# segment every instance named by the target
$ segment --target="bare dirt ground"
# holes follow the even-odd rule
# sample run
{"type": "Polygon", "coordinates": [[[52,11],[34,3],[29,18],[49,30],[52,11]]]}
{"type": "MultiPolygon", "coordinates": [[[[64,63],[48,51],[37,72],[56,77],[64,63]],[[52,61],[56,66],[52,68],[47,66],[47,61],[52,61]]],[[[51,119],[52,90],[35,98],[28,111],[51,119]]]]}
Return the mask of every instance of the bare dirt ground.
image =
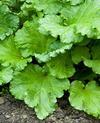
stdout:
{"type": "Polygon", "coordinates": [[[38,120],[33,109],[29,108],[21,101],[16,100],[11,96],[8,94],[5,95],[1,97],[0,98],[0,123],[100,123],[100,120],[98,120],[84,113],[85,112],[78,111],[74,109],[70,106],[68,106],[70,105],[66,103],[68,102],[62,99],[58,100],[59,108],[50,116],[44,120],[42,121],[38,120]]]}

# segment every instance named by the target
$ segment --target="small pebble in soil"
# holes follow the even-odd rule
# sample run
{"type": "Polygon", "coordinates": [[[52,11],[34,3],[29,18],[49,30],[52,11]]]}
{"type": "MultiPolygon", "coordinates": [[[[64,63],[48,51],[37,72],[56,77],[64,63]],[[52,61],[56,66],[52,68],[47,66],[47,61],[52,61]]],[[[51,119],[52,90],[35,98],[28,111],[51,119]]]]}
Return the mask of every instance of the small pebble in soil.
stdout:
{"type": "Polygon", "coordinates": [[[22,115],[22,118],[25,119],[27,118],[27,115],[22,115]]]}
{"type": "Polygon", "coordinates": [[[9,115],[5,115],[5,116],[8,120],[11,116],[9,115]]]}
{"type": "Polygon", "coordinates": [[[4,98],[2,97],[0,97],[0,104],[3,104],[4,102],[4,98]]]}

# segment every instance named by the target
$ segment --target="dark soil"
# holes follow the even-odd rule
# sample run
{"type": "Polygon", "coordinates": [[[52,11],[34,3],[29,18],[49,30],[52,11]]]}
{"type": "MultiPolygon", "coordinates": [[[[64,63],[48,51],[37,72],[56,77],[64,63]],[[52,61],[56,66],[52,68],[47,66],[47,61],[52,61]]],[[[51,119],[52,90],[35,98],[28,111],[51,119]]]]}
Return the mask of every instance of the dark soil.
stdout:
{"type": "Polygon", "coordinates": [[[27,107],[23,102],[19,101],[17,101],[12,97],[8,94],[9,95],[6,95],[2,97],[0,97],[0,123],[100,123],[100,120],[98,120],[90,116],[89,116],[83,112],[78,111],[69,106],[66,102],[67,102],[67,101],[60,99],[62,100],[58,101],[59,103],[59,107],[61,108],[59,108],[50,116],[46,119],[42,121],[41,121],[37,119],[35,114],[33,110],[27,107]]]}

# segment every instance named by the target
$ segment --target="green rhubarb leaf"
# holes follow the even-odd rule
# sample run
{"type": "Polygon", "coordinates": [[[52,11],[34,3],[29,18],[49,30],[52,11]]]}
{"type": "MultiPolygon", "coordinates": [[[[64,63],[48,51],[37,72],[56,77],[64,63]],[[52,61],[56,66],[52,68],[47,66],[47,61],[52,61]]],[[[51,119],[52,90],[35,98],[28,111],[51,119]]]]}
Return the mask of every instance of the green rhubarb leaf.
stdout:
{"type": "Polygon", "coordinates": [[[0,40],[2,40],[6,38],[6,36],[9,36],[10,35],[17,30],[19,22],[19,18],[17,16],[10,12],[9,8],[5,5],[2,5],[0,2],[0,40]]]}
{"type": "Polygon", "coordinates": [[[70,49],[71,45],[72,46],[71,44],[67,44],[67,45],[63,43],[62,43],[59,41],[50,36],[41,34],[38,30],[38,24],[36,22],[32,21],[31,22],[27,21],[24,25],[22,29],[19,30],[16,34],[15,39],[16,45],[19,49],[20,47],[21,52],[24,57],[30,56],[34,56],[39,60],[44,62],[49,60],[51,57],[55,57],[56,55],[60,53],[64,53],[66,49],[70,49]]]}
{"type": "Polygon", "coordinates": [[[99,25],[100,17],[100,0],[86,0],[88,1],[84,1],[83,4],[81,4],[77,6],[71,6],[65,5],[66,7],[61,10],[62,18],[63,16],[66,20],[68,25],[69,28],[69,26],[73,28],[76,33],[77,35],[77,33],[81,33],[82,35],[86,35],[90,38],[94,38],[94,37],[99,39],[100,37],[100,23],[99,25]]]}
{"type": "Polygon", "coordinates": [[[9,67],[5,68],[1,66],[0,69],[0,85],[7,83],[11,81],[13,77],[13,70],[9,67]]]}
{"type": "Polygon", "coordinates": [[[21,10],[22,10],[20,14],[22,16],[28,16],[29,13],[34,12],[35,14],[34,10],[35,10],[37,15],[40,17],[41,14],[43,16],[45,14],[55,14],[59,13],[59,12],[62,7],[62,3],[57,0],[26,0],[26,2],[23,2],[25,3],[21,6],[21,10]]]}
{"type": "Polygon", "coordinates": [[[57,15],[47,15],[43,18],[40,18],[39,21],[40,24],[39,31],[44,34],[50,34],[54,37],[60,36],[60,38],[61,42],[68,43],[66,44],[72,43],[79,42],[83,40],[83,38],[80,34],[76,34],[76,33],[73,26],[64,26],[63,22],[64,22],[63,18],[61,16],[57,15]]]}
{"type": "Polygon", "coordinates": [[[62,8],[62,4],[57,0],[25,0],[28,2],[26,3],[31,3],[34,8],[38,11],[42,11],[46,14],[57,14],[60,10],[62,8]]]}
{"type": "Polygon", "coordinates": [[[88,67],[92,68],[92,69],[96,74],[100,74],[100,60],[94,60],[84,59],[84,64],[88,67]]]}
{"type": "Polygon", "coordinates": [[[88,67],[92,68],[92,69],[96,74],[100,74],[100,43],[97,39],[97,41],[95,41],[93,46],[91,50],[91,52],[92,58],[90,59],[84,58],[84,64],[88,67]]]}
{"type": "Polygon", "coordinates": [[[82,110],[88,113],[89,114],[94,116],[100,118],[100,86],[97,85],[95,81],[93,81],[89,82],[86,86],[80,81],[75,81],[71,84],[70,91],[69,90],[70,94],[69,100],[72,106],[79,110],[82,110]]]}
{"type": "Polygon", "coordinates": [[[39,53],[37,54],[36,52],[35,56],[39,61],[40,62],[46,62],[50,60],[54,57],[55,57],[59,54],[62,53],[60,54],[64,54],[66,51],[66,49],[70,49],[72,46],[72,44],[68,44],[62,43],[58,40],[54,42],[53,42],[48,49],[48,52],[47,52],[40,54],[39,53]]]}
{"type": "Polygon", "coordinates": [[[73,43],[80,42],[84,39],[83,36],[87,35],[87,37],[92,38],[100,39],[100,23],[99,25],[100,19],[100,1],[98,0],[87,0],[76,6],[73,6],[67,3],[63,3],[63,6],[59,12],[61,14],[51,14],[45,15],[39,19],[40,26],[39,28],[40,32],[46,34],[50,34],[54,37],[60,36],[60,38],[61,42],[70,43],[75,44],[73,43]]]}
{"type": "Polygon", "coordinates": [[[46,36],[40,33],[39,34],[38,28],[38,24],[33,21],[29,21],[25,22],[25,23],[22,29],[18,30],[18,32],[16,34],[15,38],[16,46],[21,49],[23,56],[27,57],[28,56],[33,56],[35,52],[36,53],[42,53],[48,50],[49,45],[56,40],[53,40],[55,39],[50,36],[46,36]]]}
{"type": "Polygon", "coordinates": [[[34,107],[36,112],[39,119],[43,119],[55,110],[55,104],[57,101],[56,97],[57,98],[60,98],[63,94],[63,90],[67,90],[69,87],[69,81],[66,79],[61,79],[61,80],[54,77],[48,74],[46,70],[42,68],[37,65],[28,65],[28,66],[25,70],[21,72],[13,78],[13,81],[11,83],[10,91],[17,99],[24,100],[26,104],[30,107],[34,107]],[[21,90],[21,94],[20,92],[19,90],[21,90]]]}
{"type": "Polygon", "coordinates": [[[69,54],[69,52],[64,53],[66,54],[60,54],[54,58],[53,58],[48,62],[47,63],[48,69],[49,67],[50,74],[58,78],[66,78],[71,77],[75,72],[75,68],[74,70],[73,64],[71,60],[71,58],[69,54]]]}
{"type": "Polygon", "coordinates": [[[31,60],[31,58],[24,58],[22,57],[20,52],[16,47],[14,43],[14,37],[12,36],[8,38],[7,38],[3,41],[0,42],[0,61],[2,65],[6,67],[10,66],[17,70],[21,70],[24,69],[25,66],[27,66],[27,62],[30,62],[31,60]]]}
{"type": "Polygon", "coordinates": [[[71,51],[72,61],[76,64],[80,63],[83,59],[85,57],[86,58],[90,58],[89,49],[85,46],[77,46],[73,47],[71,51]]]}
{"type": "Polygon", "coordinates": [[[54,37],[58,37],[57,36],[62,34],[64,31],[64,29],[65,27],[59,24],[63,24],[63,20],[60,16],[56,15],[46,15],[45,17],[40,19],[39,22],[40,24],[39,31],[44,34],[48,34],[48,32],[52,34],[51,35],[54,37]]]}

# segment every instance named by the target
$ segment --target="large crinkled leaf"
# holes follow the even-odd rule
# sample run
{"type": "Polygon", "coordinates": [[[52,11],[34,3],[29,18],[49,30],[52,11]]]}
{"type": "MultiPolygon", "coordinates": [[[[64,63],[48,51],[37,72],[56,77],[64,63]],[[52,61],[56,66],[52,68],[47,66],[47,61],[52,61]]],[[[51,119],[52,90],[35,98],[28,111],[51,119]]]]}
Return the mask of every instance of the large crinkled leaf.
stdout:
{"type": "Polygon", "coordinates": [[[82,110],[88,113],[89,114],[94,116],[100,118],[100,86],[97,85],[95,81],[93,81],[89,82],[86,86],[80,81],[75,81],[71,84],[70,91],[70,95],[69,100],[72,106],[79,110],[82,110]]]}
{"type": "Polygon", "coordinates": [[[75,64],[77,64],[82,61],[83,61],[84,56],[86,58],[90,58],[89,49],[85,46],[76,46],[72,48],[71,53],[72,59],[75,64]]]}
{"type": "Polygon", "coordinates": [[[62,16],[56,15],[47,15],[43,18],[40,18],[39,21],[40,24],[39,31],[44,34],[50,34],[54,37],[57,37],[59,34],[61,42],[63,42],[67,44],[68,42],[68,44],[70,43],[81,42],[83,39],[83,37],[79,34],[76,33],[75,28],[72,24],[72,26],[64,26],[63,23],[64,20],[60,17],[62,16]]]}
{"type": "Polygon", "coordinates": [[[50,47],[48,48],[50,48],[49,51],[41,54],[38,53],[38,55],[36,52],[35,56],[39,61],[40,62],[46,62],[50,60],[54,57],[55,57],[59,54],[62,53],[60,54],[64,54],[66,51],[67,50],[71,48],[72,46],[72,44],[68,44],[62,43],[59,41],[54,41],[56,42],[52,43],[50,47]]]}
{"type": "Polygon", "coordinates": [[[39,17],[40,15],[43,16],[45,14],[55,14],[59,13],[60,9],[62,8],[62,4],[57,0],[26,0],[26,2],[24,2],[24,3],[21,7],[22,12],[21,10],[20,15],[23,19],[23,16],[26,17],[24,16],[28,17],[29,13],[30,13],[34,12],[35,14],[34,9],[39,17]]]}
{"type": "Polygon", "coordinates": [[[38,11],[42,11],[46,14],[55,14],[59,13],[60,9],[62,8],[62,4],[57,0],[26,0],[27,3],[31,3],[34,8],[38,11]]]}
{"type": "Polygon", "coordinates": [[[88,35],[86,36],[91,37],[100,38],[100,23],[99,25],[100,19],[100,0],[88,0],[84,1],[84,3],[79,5],[80,6],[75,7],[77,6],[69,7],[68,5],[64,8],[62,9],[61,13],[62,17],[64,17],[67,21],[69,26],[71,26],[75,27],[76,31],[76,33],[81,33],[83,35],[88,35]]]}
{"type": "Polygon", "coordinates": [[[15,32],[18,27],[19,21],[19,20],[18,16],[17,16],[10,12],[9,8],[5,5],[0,4],[0,40],[6,39],[5,38],[5,37],[10,35],[14,32],[15,32]]]}
{"type": "Polygon", "coordinates": [[[79,42],[83,40],[83,36],[87,35],[90,38],[95,38],[100,39],[100,23],[99,25],[100,19],[100,0],[86,0],[88,1],[84,1],[83,3],[76,6],[73,6],[67,3],[65,4],[63,4],[63,8],[58,12],[61,13],[56,15],[54,14],[50,14],[46,15],[39,19],[40,26],[39,30],[41,31],[39,32],[45,33],[43,32],[50,34],[55,37],[60,36],[61,42],[70,43],[74,43],[79,42]]]}
{"type": "Polygon", "coordinates": [[[54,14],[58,14],[63,7],[63,3],[64,5],[67,1],[67,3],[70,1],[71,5],[74,5],[82,3],[83,0],[75,0],[77,1],[73,0],[25,0],[27,1],[25,2],[24,3],[21,7],[22,12],[21,10],[20,16],[24,17],[22,16],[28,16],[29,13],[33,11],[34,11],[35,8],[38,15],[40,15],[39,11],[40,12],[43,11],[43,13],[41,13],[42,15],[45,14],[51,14],[49,15],[54,14]]]}
{"type": "Polygon", "coordinates": [[[54,37],[56,38],[59,34],[61,42],[63,42],[69,45],[69,43],[72,44],[76,42],[81,42],[83,39],[82,35],[81,37],[80,34],[76,34],[76,33],[73,26],[68,26],[68,27],[63,25],[63,21],[64,21],[61,16],[57,15],[47,15],[43,18],[40,18],[39,21],[40,24],[39,31],[44,34],[50,34],[54,37]]]}
{"type": "Polygon", "coordinates": [[[67,45],[63,43],[61,43],[52,37],[50,36],[41,34],[38,30],[38,24],[33,21],[29,22],[28,20],[24,25],[23,28],[19,30],[16,34],[15,39],[16,45],[21,51],[24,57],[30,56],[34,56],[41,61],[45,62],[46,61],[50,59],[51,57],[55,57],[56,55],[60,53],[64,53],[66,49],[71,49],[69,48],[73,45],[71,44],[67,44],[67,45]]]}
{"type": "Polygon", "coordinates": [[[9,67],[5,68],[1,66],[0,69],[0,85],[7,83],[11,81],[13,77],[13,70],[9,67]]]}
{"type": "Polygon", "coordinates": [[[100,74],[100,60],[96,60],[84,59],[84,64],[88,67],[92,68],[92,69],[96,74],[100,74]]]}
{"type": "Polygon", "coordinates": [[[87,59],[85,56],[84,60],[84,64],[89,67],[93,69],[92,70],[97,74],[100,74],[100,41],[96,40],[98,41],[95,41],[93,46],[91,50],[92,59],[91,57],[91,59],[87,59]]]}
{"type": "Polygon", "coordinates": [[[76,5],[81,3],[85,0],[26,0],[26,3],[30,4],[32,6],[38,11],[43,11],[45,15],[46,14],[55,14],[59,13],[62,8],[63,8],[63,4],[70,2],[71,5],[76,5]]]}
{"type": "Polygon", "coordinates": [[[58,78],[67,78],[72,76],[75,72],[75,67],[74,69],[73,64],[71,58],[69,54],[69,52],[67,52],[63,54],[60,54],[54,58],[53,58],[48,62],[47,63],[48,69],[49,67],[50,74],[58,78]]]}
{"type": "Polygon", "coordinates": [[[46,69],[44,69],[36,65],[29,65],[25,70],[21,72],[13,78],[13,82],[12,80],[10,90],[13,95],[18,99],[24,100],[27,105],[31,107],[34,107],[37,114],[38,118],[43,119],[55,110],[55,104],[57,101],[56,97],[57,98],[60,98],[63,94],[63,90],[67,90],[69,87],[69,81],[66,79],[61,79],[61,80],[56,78],[52,76],[47,73],[46,69]],[[21,90],[21,94],[20,92],[19,90],[21,90]]]}
{"type": "Polygon", "coordinates": [[[22,57],[20,52],[16,47],[14,43],[14,39],[13,36],[9,36],[11,37],[5,39],[5,40],[0,42],[0,61],[2,65],[6,67],[10,66],[17,70],[21,70],[24,69],[25,66],[27,66],[27,62],[30,62],[31,60],[31,58],[24,58],[22,57]]]}
{"type": "Polygon", "coordinates": [[[63,20],[60,16],[56,15],[46,15],[45,17],[39,20],[40,25],[39,30],[40,32],[44,34],[48,34],[48,32],[52,34],[51,35],[54,37],[58,37],[57,36],[62,34],[64,31],[65,27],[62,25],[60,24],[63,24],[63,20]]]}
{"type": "Polygon", "coordinates": [[[46,36],[40,33],[39,34],[38,27],[37,23],[36,23],[33,21],[28,21],[26,22],[25,23],[22,29],[18,30],[18,32],[16,34],[15,38],[16,46],[21,49],[23,56],[24,56],[26,57],[31,55],[32,57],[34,54],[35,53],[42,53],[47,51],[50,44],[56,40],[50,36],[46,36]]]}

